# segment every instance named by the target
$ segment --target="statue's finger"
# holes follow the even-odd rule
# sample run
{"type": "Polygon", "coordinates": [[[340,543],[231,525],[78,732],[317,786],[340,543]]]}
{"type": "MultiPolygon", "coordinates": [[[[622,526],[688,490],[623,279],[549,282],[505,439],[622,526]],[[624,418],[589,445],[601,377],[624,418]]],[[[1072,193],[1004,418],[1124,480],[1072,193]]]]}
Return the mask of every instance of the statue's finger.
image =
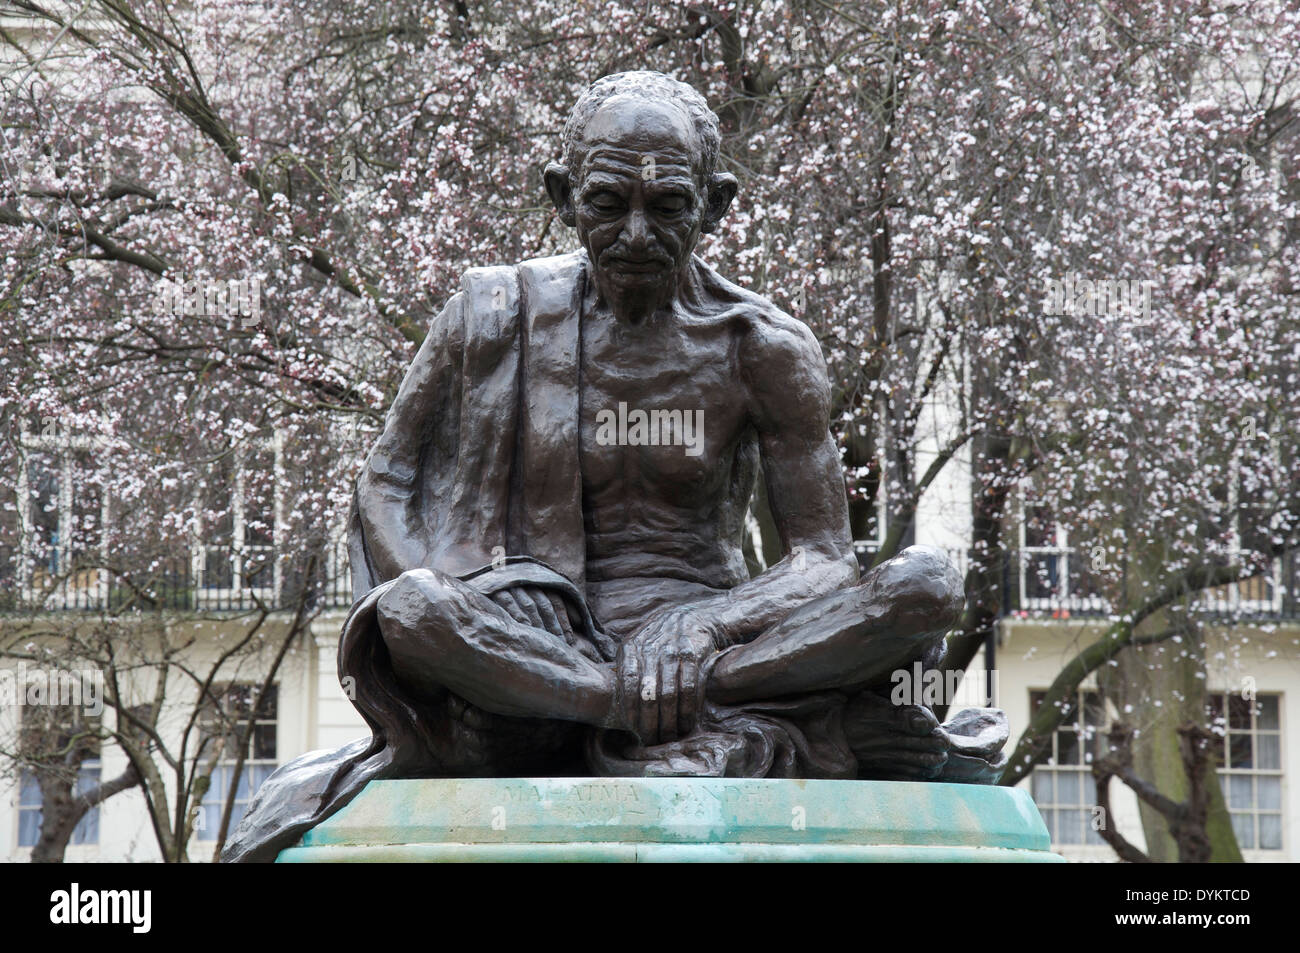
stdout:
{"type": "Polygon", "coordinates": [[[679,705],[678,727],[683,737],[693,731],[698,721],[699,685],[699,667],[691,661],[685,661],[680,668],[679,705]]]}
{"type": "Polygon", "coordinates": [[[563,613],[567,618],[573,631],[576,633],[583,631],[584,627],[584,622],[582,614],[579,608],[572,600],[566,599],[558,593],[553,593],[553,598],[558,606],[563,607],[563,613]]]}
{"type": "Polygon", "coordinates": [[[520,606],[525,616],[526,623],[541,629],[546,629],[543,620],[534,600],[528,591],[524,589],[517,589],[512,591],[512,595],[520,606]]]}
{"type": "Polygon", "coordinates": [[[625,645],[620,654],[617,676],[621,681],[622,713],[626,724],[633,733],[640,737],[640,710],[642,706],[640,694],[640,659],[634,647],[625,645]]]}
{"type": "Polygon", "coordinates": [[[565,638],[565,633],[549,597],[549,593],[541,592],[531,593],[533,603],[541,619],[542,627],[555,636],[565,638]]]}
{"type": "Polygon", "coordinates": [[[649,745],[658,742],[659,732],[658,701],[660,690],[657,667],[652,659],[646,659],[643,649],[638,648],[638,669],[642,675],[638,687],[638,697],[641,702],[638,710],[640,719],[639,725],[640,731],[639,735],[644,745],[649,745]]]}
{"type": "Polygon", "coordinates": [[[674,740],[678,735],[678,670],[681,663],[677,657],[664,655],[660,657],[659,670],[659,729],[661,737],[665,740],[674,740]]]}
{"type": "Polygon", "coordinates": [[[494,594],[491,598],[519,624],[529,624],[525,613],[511,592],[503,589],[494,594]]]}
{"type": "Polygon", "coordinates": [[[578,633],[581,627],[574,624],[570,615],[567,602],[560,594],[553,592],[546,592],[546,596],[556,614],[561,633],[569,644],[573,644],[578,641],[578,633]]]}

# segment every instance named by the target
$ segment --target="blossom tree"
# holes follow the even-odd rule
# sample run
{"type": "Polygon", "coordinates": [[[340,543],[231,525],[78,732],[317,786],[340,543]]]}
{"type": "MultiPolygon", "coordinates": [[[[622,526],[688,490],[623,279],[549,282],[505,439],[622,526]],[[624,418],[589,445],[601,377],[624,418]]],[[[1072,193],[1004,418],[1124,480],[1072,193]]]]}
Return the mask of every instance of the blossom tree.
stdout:
{"type": "MultiPolygon", "coordinates": [[[[1089,587],[1110,613],[1103,637],[1067,665],[1017,747],[1006,783],[1031,769],[1083,678],[1139,658],[1136,643],[1166,642],[1201,594],[1254,577],[1295,546],[1296,168],[1297,14],[1288,3],[1043,4],[1027,0],[651,3],[220,2],[10,0],[5,9],[0,216],[0,412],[7,424],[0,469],[29,467],[44,433],[91,441],[78,475],[97,501],[61,547],[99,555],[117,579],[157,595],[140,575],[178,545],[233,521],[225,476],[271,438],[279,442],[286,493],[275,525],[277,558],[290,576],[339,529],[354,472],[428,323],[469,266],[554,253],[574,246],[544,202],[541,176],[571,103],[591,79],[623,68],[659,68],[697,86],[720,112],[724,166],[741,180],[740,202],[699,253],[811,325],[827,354],[854,532],[878,562],[915,539],[918,512],[955,486],[967,489],[968,608],[945,664],[963,670],[995,631],[1018,503],[1024,491],[1086,545],[1089,587]]],[[[32,537],[27,500],[4,500],[0,548],[51,564],[32,537]]],[[[782,558],[760,491],[755,502],[760,564],[782,558]]]]}

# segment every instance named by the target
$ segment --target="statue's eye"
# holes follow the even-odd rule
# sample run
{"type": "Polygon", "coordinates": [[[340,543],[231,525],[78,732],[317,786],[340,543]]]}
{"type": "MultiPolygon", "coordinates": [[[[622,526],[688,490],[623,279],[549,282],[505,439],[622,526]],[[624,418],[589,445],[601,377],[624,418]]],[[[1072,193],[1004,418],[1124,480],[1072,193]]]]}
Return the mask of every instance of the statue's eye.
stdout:
{"type": "Polygon", "coordinates": [[[623,204],[620,198],[613,193],[605,191],[606,192],[598,192],[589,199],[589,203],[597,212],[604,213],[612,213],[621,210],[623,204]]]}
{"type": "Polygon", "coordinates": [[[656,208],[661,214],[672,215],[677,215],[684,211],[689,206],[685,196],[675,195],[673,196],[666,196],[660,199],[656,203],[656,208]]]}

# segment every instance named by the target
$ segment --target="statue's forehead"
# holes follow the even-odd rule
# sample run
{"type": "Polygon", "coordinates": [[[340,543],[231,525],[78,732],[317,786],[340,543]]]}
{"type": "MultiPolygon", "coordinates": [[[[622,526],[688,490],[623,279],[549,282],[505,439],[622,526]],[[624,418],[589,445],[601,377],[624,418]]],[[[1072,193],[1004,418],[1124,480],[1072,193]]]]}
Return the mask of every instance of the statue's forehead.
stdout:
{"type": "Polygon", "coordinates": [[[690,170],[700,161],[701,149],[693,124],[681,109],[670,103],[658,103],[637,97],[617,96],[603,103],[587,122],[583,137],[588,166],[596,158],[603,164],[609,163],[641,166],[644,156],[652,156],[657,165],[680,164],[690,170]]]}

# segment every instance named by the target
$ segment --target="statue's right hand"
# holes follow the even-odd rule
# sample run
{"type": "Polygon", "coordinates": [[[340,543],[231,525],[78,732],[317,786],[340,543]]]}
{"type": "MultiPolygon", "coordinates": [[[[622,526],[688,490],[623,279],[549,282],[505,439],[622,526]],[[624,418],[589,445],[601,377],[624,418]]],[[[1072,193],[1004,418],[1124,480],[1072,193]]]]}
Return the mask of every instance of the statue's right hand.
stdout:
{"type": "Polygon", "coordinates": [[[528,586],[518,586],[499,590],[488,597],[518,623],[538,628],[564,640],[567,644],[578,647],[583,653],[593,657],[594,652],[587,640],[579,637],[582,626],[580,619],[576,619],[561,595],[538,587],[528,586]]]}
{"type": "Polygon", "coordinates": [[[695,729],[703,699],[702,671],[705,661],[717,651],[718,631],[691,606],[666,612],[652,619],[631,638],[621,645],[616,666],[620,701],[629,729],[646,745],[673,741],[688,735],[695,729]]]}

